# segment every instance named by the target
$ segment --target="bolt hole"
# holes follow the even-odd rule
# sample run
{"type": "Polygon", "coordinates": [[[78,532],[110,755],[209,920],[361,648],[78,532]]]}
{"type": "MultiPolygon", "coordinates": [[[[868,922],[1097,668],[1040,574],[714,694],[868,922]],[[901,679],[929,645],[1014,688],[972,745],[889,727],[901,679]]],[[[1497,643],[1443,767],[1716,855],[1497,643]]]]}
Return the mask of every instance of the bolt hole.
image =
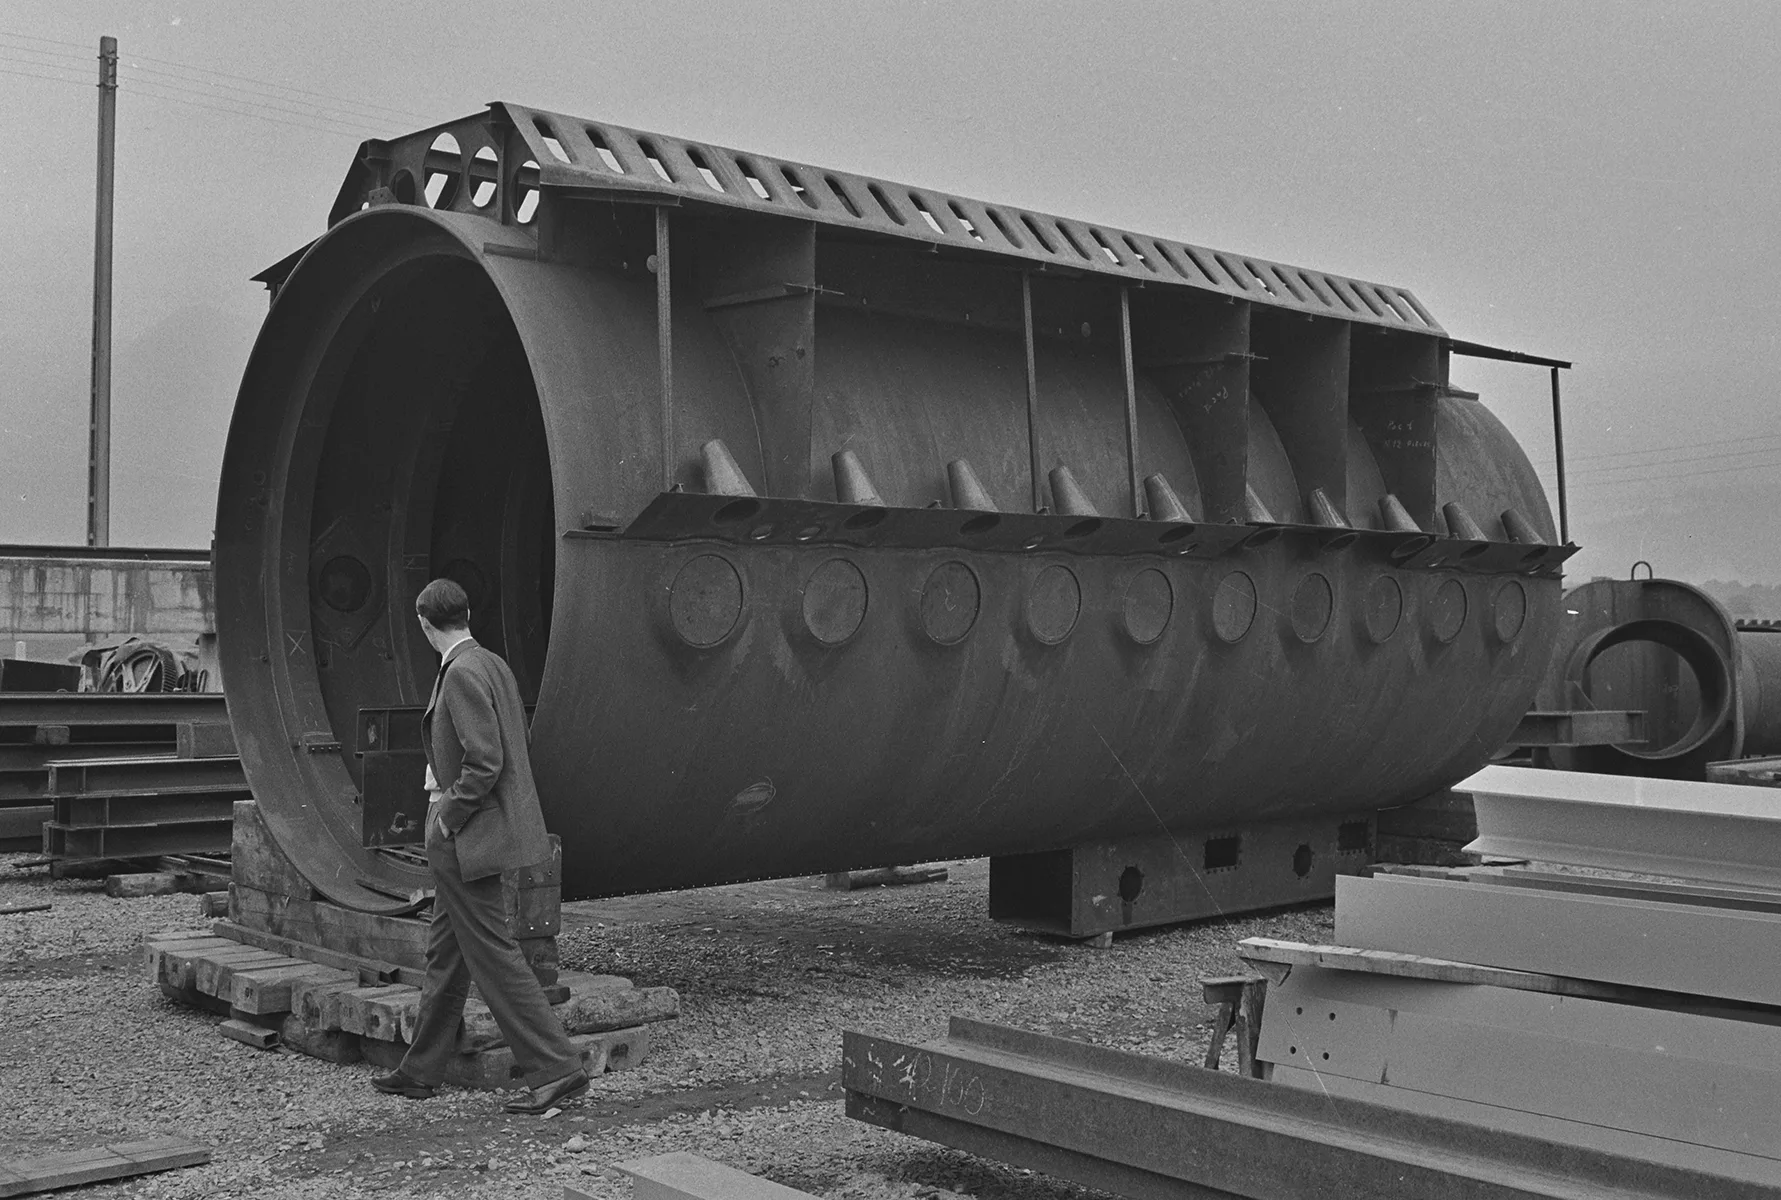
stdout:
{"type": "Polygon", "coordinates": [[[1460,553],[1459,557],[1461,561],[1473,559],[1489,551],[1490,544],[1478,543],[1468,547],[1460,553]]]}
{"type": "Polygon", "coordinates": [[[1101,521],[1095,517],[1077,522],[1066,529],[1063,535],[1067,538],[1075,538],[1094,533],[1101,527],[1101,521]]]}
{"type": "Polygon", "coordinates": [[[1208,870],[1224,869],[1237,866],[1240,860],[1241,840],[1240,834],[1206,839],[1204,846],[1204,868],[1208,870]]]}
{"type": "Polygon", "coordinates": [[[1143,890],[1143,872],[1135,866],[1128,866],[1122,873],[1119,880],[1118,891],[1123,903],[1129,905],[1135,902],[1143,890]]]}
{"type": "Polygon", "coordinates": [[[1434,539],[1426,535],[1416,535],[1405,539],[1390,550],[1390,557],[1395,561],[1403,561],[1421,552],[1434,543],[1434,539]]]}
{"type": "Polygon", "coordinates": [[[1036,535],[1027,539],[1023,544],[1023,549],[1030,550],[1036,549],[1043,544],[1045,540],[1043,536],[1036,535]]]}
{"type": "Polygon", "coordinates": [[[862,530],[874,528],[881,523],[887,515],[886,509],[873,508],[854,513],[844,521],[844,528],[851,530],[862,530]]]}
{"type": "Polygon", "coordinates": [[[761,511],[762,505],[757,499],[745,498],[732,501],[719,509],[713,516],[713,521],[718,524],[734,524],[750,518],[761,511]]]}
{"type": "Polygon", "coordinates": [[[1172,544],[1190,536],[1195,532],[1196,526],[1192,524],[1181,524],[1168,529],[1159,536],[1158,541],[1163,544],[1172,544]]]}
{"type": "Polygon", "coordinates": [[[974,535],[987,532],[995,528],[1001,522],[998,514],[986,513],[970,518],[960,528],[960,533],[967,535],[974,535]]]}
{"type": "Polygon", "coordinates": [[[1546,558],[1550,548],[1545,546],[1536,546],[1525,552],[1520,560],[1521,564],[1531,564],[1546,558]]]}
{"type": "Polygon", "coordinates": [[[1329,1060],[1330,1056],[1329,1052],[1322,1052],[1322,1057],[1325,1061],[1329,1060]]]}
{"type": "Polygon", "coordinates": [[[1244,549],[1258,548],[1267,544],[1278,538],[1283,531],[1277,527],[1271,527],[1258,530],[1246,538],[1242,545],[1244,549]]]}
{"type": "Polygon", "coordinates": [[[794,535],[794,539],[799,542],[807,542],[812,540],[822,533],[822,527],[817,524],[800,528],[794,535]]]}
{"type": "Polygon", "coordinates": [[[764,523],[751,530],[749,534],[750,539],[758,542],[766,540],[772,536],[776,528],[770,523],[764,523]]]}

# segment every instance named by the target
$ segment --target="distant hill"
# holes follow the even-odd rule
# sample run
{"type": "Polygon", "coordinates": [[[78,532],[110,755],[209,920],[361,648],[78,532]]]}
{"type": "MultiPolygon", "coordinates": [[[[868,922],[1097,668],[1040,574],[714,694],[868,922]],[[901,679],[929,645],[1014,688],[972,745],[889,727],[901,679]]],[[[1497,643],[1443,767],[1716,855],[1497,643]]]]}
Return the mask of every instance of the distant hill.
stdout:
{"type": "Polygon", "coordinates": [[[1749,584],[1733,581],[1710,580],[1698,586],[1723,604],[1735,618],[1781,619],[1781,586],[1749,584]]]}

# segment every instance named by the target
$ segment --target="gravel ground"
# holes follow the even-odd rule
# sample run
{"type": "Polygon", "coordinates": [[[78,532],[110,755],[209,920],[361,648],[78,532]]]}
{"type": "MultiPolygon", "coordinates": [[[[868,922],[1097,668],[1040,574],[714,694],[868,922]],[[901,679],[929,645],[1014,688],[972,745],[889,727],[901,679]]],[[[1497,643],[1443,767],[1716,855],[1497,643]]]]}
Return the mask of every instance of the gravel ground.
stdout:
{"type": "Polygon", "coordinates": [[[1236,942],[1255,935],[1323,943],[1332,937],[1332,909],[1323,906],[1129,935],[1105,953],[1004,928],[987,919],[987,861],[952,864],[949,882],[840,894],[816,880],[787,880],[565,906],[564,965],[679,989],[683,1019],[656,1029],[653,1050],[640,1069],[597,1079],[589,1097],[548,1121],[503,1116],[493,1095],[454,1091],[420,1104],[373,1093],[368,1066],[334,1066],[290,1052],[258,1052],[220,1037],[216,1017],[168,1003],[143,976],[138,946],[144,933],[199,926],[195,896],[109,900],[98,883],[59,881],[0,855],[0,905],[47,898],[53,911],[0,918],[0,1158],[180,1132],[214,1146],[212,1165],[88,1189],[93,1196],[288,1199],[358,1195],[558,1198],[565,1183],[602,1199],[631,1194],[612,1163],[686,1149],[832,1200],[1096,1200],[1103,1195],[845,1119],[838,1068],[841,1031],[851,1028],[916,1041],[942,1036],[949,1015],[965,1015],[1151,1054],[1196,1059],[1204,1053],[1211,1013],[1199,1000],[1197,978],[1237,971],[1236,942]]]}

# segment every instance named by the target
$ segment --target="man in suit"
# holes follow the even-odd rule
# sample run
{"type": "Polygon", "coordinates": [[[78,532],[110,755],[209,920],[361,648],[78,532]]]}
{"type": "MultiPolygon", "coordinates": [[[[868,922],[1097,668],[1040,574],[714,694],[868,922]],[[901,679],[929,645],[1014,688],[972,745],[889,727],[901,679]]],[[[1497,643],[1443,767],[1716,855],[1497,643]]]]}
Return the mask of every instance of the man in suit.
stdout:
{"type": "Polygon", "coordinates": [[[545,862],[552,854],[529,761],[525,713],[516,680],[506,662],[470,637],[467,593],[450,579],[435,579],[422,590],[415,604],[422,631],[443,660],[423,722],[430,796],[425,842],[436,891],[429,936],[427,973],[414,1041],[396,1072],[372,1079],[378,1091],[424,1100],[436,1093],[456,1044],[461,1016],[472,979],[487,1003],[531,1091],[505,1105],[507,1111],[539,1115],[590,1086],[579,1055],[556,1018],[508,925],[500,873],[545,862]]]}

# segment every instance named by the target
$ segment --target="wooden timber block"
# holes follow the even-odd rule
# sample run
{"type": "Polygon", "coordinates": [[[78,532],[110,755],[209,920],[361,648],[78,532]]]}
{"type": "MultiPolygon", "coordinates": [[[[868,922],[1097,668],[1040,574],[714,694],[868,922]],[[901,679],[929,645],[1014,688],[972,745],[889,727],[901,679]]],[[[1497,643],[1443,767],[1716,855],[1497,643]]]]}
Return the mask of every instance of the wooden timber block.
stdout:
{"type": "Polygon", "coordinates": [[[199,899],[200,916],[204,918],[226,918],[228,913],[229,892],[225,890],[201,893],[199,899]]]}
{"type": "Polygon", "coordinates": [[[110,875],[105,881],[106,895],[113,898],[136,898],[176,894],[181,890],[179,877],[171,872],[155,872],[151,873],[110,875]]]}
{"type": "Polygon", "coordinates": [[[232,1018],[222,1022],[218,1027],[223,1036],[254,1048],[263,1050],[274,1049],[278,1044],[278,1032],[237,1018],[232,1018]]]}
{"type": "Polygon", "coordinates": [[[306,1024],[300,1016],[294,1013],[286,1016],[280,1027],[279,1033],[282,1045],[305,1055],[338,1064],[350,1064],[362,1061],[361,1040],[357,1035],[336,1030],[316,1029],[306,1024]]]}
{"type": "Polygon", "coordinates": [[[205,933],[170,933],[147,936],[143,942],[143,960],[147,976],[150,981],[157,981],[163,977],[163,957],[170,952],[208,947],[220,948],[226,943],[224,939],[205,933]]]}
{"type": "Polygon", "coordinates": [[[283,1014],[292,1011],[292,988],[299,980],[314,980],[325,982],[355,983],[356,977],[345,972],[294,959],[288,966],[234,972],[231,977],[229,999],[232,1007],[256,1016],[283,1014]]]}
{"type": "Polygon", "coordinates": [[[358,990],[361,985],[358,981],[349,979],[337,982],[325,982],[302,979],[292,983],[291,1012],[309,1028],[318,1032],[333,1032],[342,1030],[341,1006],[346,993],[358,990]]]}
{"type": "MultiPolygon", "coordinates": [[[[420,990],[406,985],[387,985],[378,987],[351,989],[338,993],[339,1028],[369,1039],[387,1041],[398,1041],[403,1025],[399,1008],[408,1007],[418,1009],[420,990]]],[[[414,1027],[410,1016],[409,1028],[414,1027]]]]}
{"type": "Polygon", "coordinates": [[[231,991],[230,983],[232,975],[237,969],[246,970],[292,965],[294,961],[284,956],[262,951],[245,952],[239,949],[230,951],[216,951],[204,953],[195,957],[195,986],[201,993],[227,999],[231,991]]]}
{"type": "MultiPolygon", "coordinates": [[[[213,975],[219,960],[245,959],[250,956],[242,948],[230,943],[217,947],[167,948],[160,953],[158,977],[178,987],[203,989],[199,983],[200,967],[208,961],[213,975]]],[[[252,955],[260,955],[265,952],[254,950],[252,955]]],[[[215,995],[215,990],[205,993],[215,995]]]]}
{"type": "MultiPolygon", "coordinates": [[[[561,977],[570,990],[569,999],[552,1010],[570,1036],[637,1027],[679,1017],[679,996],[671,987],[637,988],[627,979],[615,976],[597,976],[570,971],[561,977]]],[[[471,1053],[503,1045],[505,1040],[486,1005],[478,1000],[467,1002],[457,1044],[461,1053],[471,1053]]]]}
{"type": "Polygon", "coordinates": [[[834,890],[851,891],[870,887],[897,886],[946,881],[949,876],[948,868],[940,866],[897,866],[862,870],[829,873],[825,878],[825,887],[834,890]]]}
{"type": "Polygon", "coordinates": [[[176,987],[163,980],[158,982],[158,986],[163,995],[174,1002],[190,1007],[226,1015],[231,1011],[228,1001],[205,995],[194,988],[182,988],[176,987]]]}
{"type": "Polygon", "coordinates": [[[0,1162],[0,1197],[13,1197],[209,1163],[211,1150],[184,1137],[164,1137],[28,1158],[18,1158],[0,1162]]]}
{"type": "Polygon", "coordinates": [[[231,874],[234,883],[272,894],[303,900],[314,899],[314,889],[278,848],[261,815],[257,801],[236,801],[234,806],[231,854],[231,874]]]}
{"type": "Polygon", "coordinates": [[[358,974],[363,986],[393,983],[405,983],[419,987],[424,981],[424,969],[401,967],[387,961],[354,955],[245,927],[231,921],[217,921],[212,927],[217,936],[243,944],[251,945],[358,974]]]}
{"type": "Polygon", "coordinates": [[[365,958],[389,962],[405,967],[424,971],[429,922],[411,917],[394,917],[350,910],[328,902],[266,892],[237,882],[231,886],[229,919],[235,925],[365,958]]]}
{"type": "MultiPolygon", "coordinates": [[[[605,1072],[630,1069],[640,1064],[647,1055],[649,1047],[649,1031],[645,1026],[640,1028],[572,1036],[569,1041],[581,1052],[583,1068],[591,1077],[605,1072]]],[[[524,1087],[510,1048],[503,1046],[453,1056],[448,1061],[445,1083],[476,1090],[500,1090],[524,1087]]],[[[385,1069],[397,1068],[409,1048],[405,1043],[362,1039],[360,1045],[365,1060],[385,1069]]]]}
{"type": "MultiPolygon", "coordinates": [[[[813,1200],[812,1195],[687,1152],[682,1151],[616,1164],[614,1168],[632,1178],[632,1200],[813,1200]]],[[[582,1195],[571,1189],[565,1189],[565,1200],[582,1195]]]]}

